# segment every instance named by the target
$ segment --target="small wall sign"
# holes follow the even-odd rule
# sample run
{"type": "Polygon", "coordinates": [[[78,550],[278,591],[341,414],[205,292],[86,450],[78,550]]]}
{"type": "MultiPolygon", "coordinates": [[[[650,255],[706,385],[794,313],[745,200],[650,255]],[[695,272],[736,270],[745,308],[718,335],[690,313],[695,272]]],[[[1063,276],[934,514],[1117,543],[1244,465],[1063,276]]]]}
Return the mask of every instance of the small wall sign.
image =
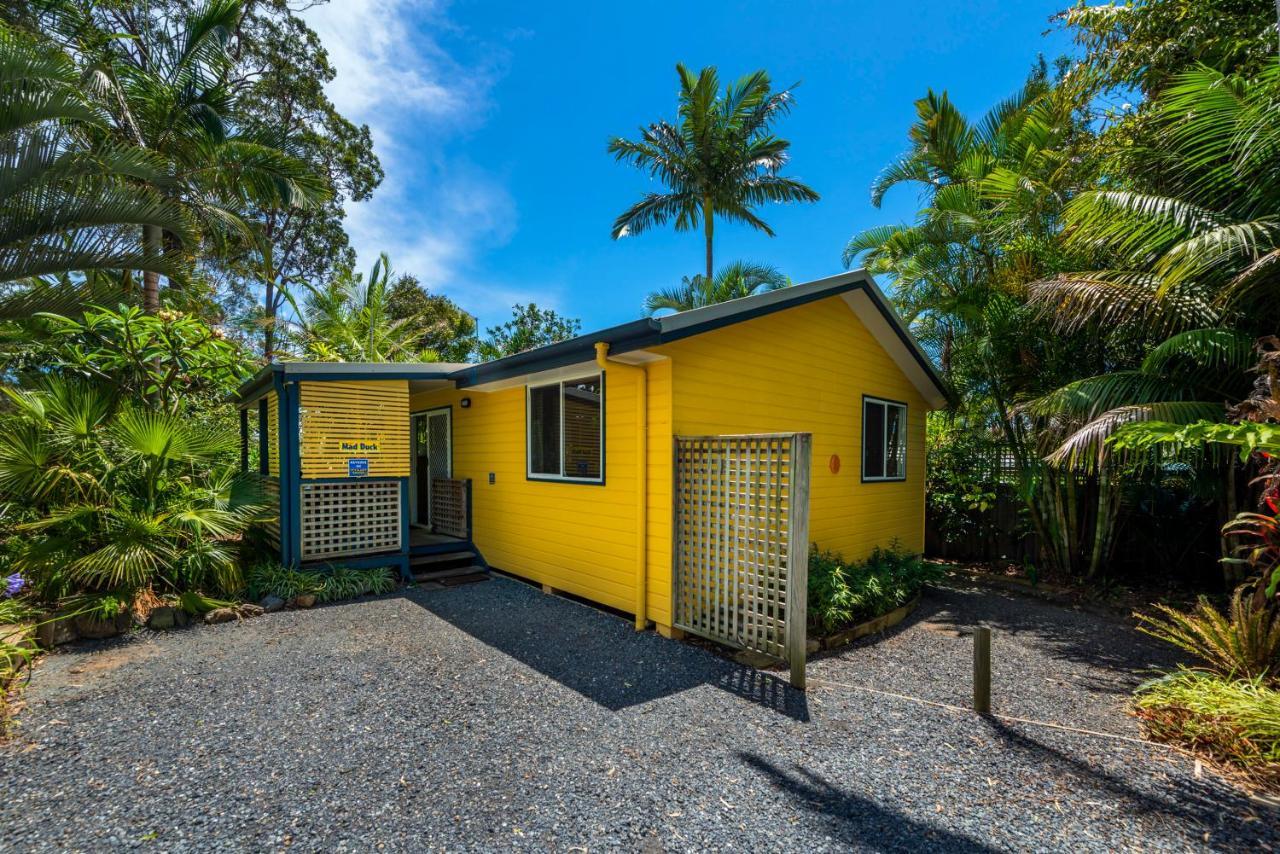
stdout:
{"type": "Polygon", "coordinates": [[[367,477],[369,473],[369,460],[366,458],[352,458],[347,460],[348,470],[348,477],[367,477]]]}
{"type": "Polygon", "coordinates": [[[379,452],[379,441],[375,439],[363,439],[361,440],[340,440],[340,451],[343,453],[353,453],[376,454],[379,452]]]}

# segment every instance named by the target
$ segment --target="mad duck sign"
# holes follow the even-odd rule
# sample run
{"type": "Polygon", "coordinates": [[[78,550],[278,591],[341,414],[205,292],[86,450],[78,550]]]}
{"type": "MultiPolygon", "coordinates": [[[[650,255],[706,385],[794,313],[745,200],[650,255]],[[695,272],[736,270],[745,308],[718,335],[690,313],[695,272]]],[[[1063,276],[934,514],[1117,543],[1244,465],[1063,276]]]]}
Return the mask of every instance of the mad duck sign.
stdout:
{"type": "Polygon", "coordinates": [[[348,478],[369,477],[369,455],[379,453],[379,442],[375,440],[340,440],[340,452],[347,457],[347,474],[348,478]]]}

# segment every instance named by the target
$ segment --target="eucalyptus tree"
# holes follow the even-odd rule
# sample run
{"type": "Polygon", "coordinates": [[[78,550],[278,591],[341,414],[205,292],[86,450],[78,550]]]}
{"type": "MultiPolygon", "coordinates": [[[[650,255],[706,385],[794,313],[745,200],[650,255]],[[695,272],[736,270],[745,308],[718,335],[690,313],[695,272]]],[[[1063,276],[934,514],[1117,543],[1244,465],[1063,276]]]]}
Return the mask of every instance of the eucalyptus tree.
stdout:
{"type": "Polygon", "coordinates": [[[679,286],[663,289],[650,293],[644,301],[645,314],[651,316],[660,311],[683,311],[716,304],[751,295],[790,286],[790,279],[771,266],[740,261],[735,261],[719,270],[711,280],[700,274],[684,278],[679,286]]]}
{"type": "Polygon", "coordinates": [[[611,232],[614,239],[637,234],[673,221],[677,232],[702,228],[705,244],[705,279],[713,279],[713,249],[715,218],[741,223],[773,237],[773,230],[754,210],[766,203],[816,202],[820,195],[801,181],[780,174],[789,159],[790,142],[773,134],[773,124],[788,114],[794,102],[793,87],[775,92],[768,75],[763,69],[744,76],[721,91],[717,70],[713,67],[702,68],[696,75],[682,64],[676,64],[679,86],[677,119],[673,122],[661,120],[641,128],[638,140],[615,137],[607,147],[617,160],[644,170],[666,188],[661,192],[649,192],[616,218],[611,232]]]}

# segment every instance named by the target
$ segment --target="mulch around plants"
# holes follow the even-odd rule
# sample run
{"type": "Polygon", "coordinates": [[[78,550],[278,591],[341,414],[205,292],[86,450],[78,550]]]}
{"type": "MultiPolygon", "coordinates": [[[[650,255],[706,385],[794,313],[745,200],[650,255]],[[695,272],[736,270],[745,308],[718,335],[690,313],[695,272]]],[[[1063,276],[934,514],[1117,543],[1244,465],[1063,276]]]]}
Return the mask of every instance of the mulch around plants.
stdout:
{"type": "Polygon", "coordinates": [[[489,583],[407,591],[371,599],[81,647],[48,656],[38,664],[14,740],[0,748],[0,849],[309,850],[535,849],[756,850],[1264,850],[1280,848],[1280,816],[1163,746],[986,718],[911,701],[911,697],[963,706],[968,702],[973,624],[993,627],[993,707],[999,713],[1128,737],[1139,734],[1124,704],[1149,667],[1172,664],[1169,654],[1121,621],[973,586],[930,589],[913,615],[889,632],[813,658],[808,693],[795,692],[778,673],[755,670],[697,647],[634,631],[628,620],[496,576],[489,583]]]}

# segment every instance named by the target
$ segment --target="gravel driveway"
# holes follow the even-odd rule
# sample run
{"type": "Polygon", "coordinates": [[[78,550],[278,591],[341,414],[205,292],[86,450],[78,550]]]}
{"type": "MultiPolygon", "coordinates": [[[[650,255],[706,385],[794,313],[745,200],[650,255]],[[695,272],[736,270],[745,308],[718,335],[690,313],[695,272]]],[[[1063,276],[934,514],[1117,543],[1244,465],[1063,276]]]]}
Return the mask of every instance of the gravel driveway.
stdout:
{"type": "Polygon", "coordinates": [[[1280,849],[1280,813],[1249,800],[1161,747],[1031,725],[999,722],[862,689],[964,704],[972,645],[964,629],[980,619],[992,624],[996,711],[1131,737],[1137,730],[1121,706],[1143,668],[1169,659],[1121,623],[1010,595],[953,587],[927,593],[914,617],[889,635],[812,662],[808,695],[793,692],[776,674],[750,670],[696,647],[634,632],[627,621],[504,578],[461,588],[411,591],[358,602],[158,635],[48,656],[36,671],[16,741],[0,749],[0,850],[372,849],[921,850],[1280,849]]]}

